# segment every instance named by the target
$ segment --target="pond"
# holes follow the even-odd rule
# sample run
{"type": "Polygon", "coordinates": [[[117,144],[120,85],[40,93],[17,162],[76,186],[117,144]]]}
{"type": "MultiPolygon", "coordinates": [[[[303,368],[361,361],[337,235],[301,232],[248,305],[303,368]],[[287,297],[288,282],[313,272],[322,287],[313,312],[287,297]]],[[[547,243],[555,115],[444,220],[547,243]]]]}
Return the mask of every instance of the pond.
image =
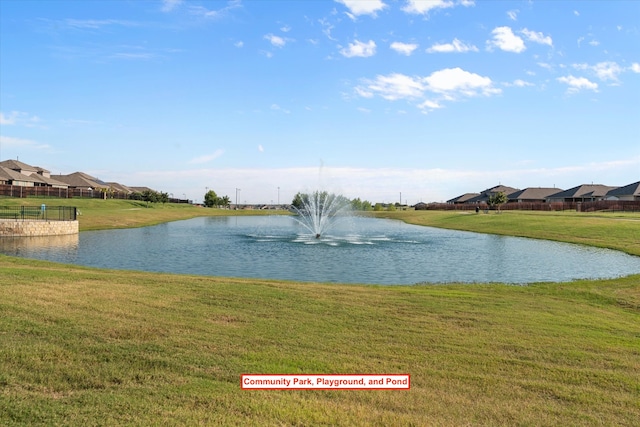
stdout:
{"type": "Polygon", "coordinates": [[[640,273],[640,258],[616,251],[548,241],[447,230],[405,224],[399,221],[358,217],[353,217],[340,221],[319,239],[311,235],[292,216],[204,217],[134,229],[83,232],[74,236],[0,239],[0,252],[9,255],[103,268],[249,278],[265,278],[313,282],[389,284],[501,282],[515,284],[555,281],[567,281],[583,278],[608,278],[640,273]]]}

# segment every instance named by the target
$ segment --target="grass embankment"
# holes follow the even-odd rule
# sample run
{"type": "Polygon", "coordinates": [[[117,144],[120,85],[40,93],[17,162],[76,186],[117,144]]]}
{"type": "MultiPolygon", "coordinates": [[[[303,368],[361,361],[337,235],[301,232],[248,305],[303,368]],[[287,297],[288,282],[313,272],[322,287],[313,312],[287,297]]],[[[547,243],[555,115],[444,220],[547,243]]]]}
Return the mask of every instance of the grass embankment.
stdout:
{"type": "Polygon", "coordinates": [[[276,213],[282,214],[286,211],[260,210],[243,210],[233,211],[222,209],[209,209],[188,204],[177,204],[169,203],[165,204],[153,203],[148,204],[142,201],[124,200],[78,199],[36,198],[21,199],[11,198],[1,198],[0,205],[8,206],[17,206],[26,205],[39,206],[44,203],[53,206],[73,206],[78,208],[78,218],[80,230],[85,231],[101,229],[128,228],[154,225],[171,221],[188,219],[200,216],[243,215],[268,215],[276,213]]]}
{"type": "MultiPolygon", "coordinates": [[[[636,425],[640,415],[640,275],[612,280],[530,285],[349,286],[111,271],[55,264],[0,256],[0,425],[36,424],[58,425],[504,425],[636,425]],[[238,377],[243,373],[365,373],[410,373],[412,383],[409,391],[241,391],[238,377]]],[[[522,216],[521,226],[536,217],[522,216]]],[[[81,224],[92,210],[86,207],[81,224]]]]}

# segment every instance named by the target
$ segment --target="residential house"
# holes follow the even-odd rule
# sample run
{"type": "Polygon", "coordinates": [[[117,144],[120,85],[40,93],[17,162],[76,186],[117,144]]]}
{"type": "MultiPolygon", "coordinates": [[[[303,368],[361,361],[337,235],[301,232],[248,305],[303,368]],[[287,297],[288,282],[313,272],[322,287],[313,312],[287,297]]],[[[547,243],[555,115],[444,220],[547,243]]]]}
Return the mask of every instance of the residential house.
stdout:
{"type": "Polygon", "coordinates": [[[640,201],[640,181],[622,187],[616,188],[609,191],[606,195],[606,199],[610,200],[633,201],[640,201]]]}
{"type": "Polygon", "coordinates": [[[550,202],[583,202],[601,200],[605,199],[610,191],[619,188],[597,184],[585,184],[583,185],[577,186],[570,189],[558,192],[549,196],[547,200],[550,202]]]}
{"type": "Polygon", "coordinates": [[[63,182],[67,184],[69,188],[75,188],[84,190],[93,191],[107,190],[109,187],[109,185],[102,181],[85,173],[81,172],[76,172],[66,175],[54,175],[53,178],[59,181],[63,182]]]}
{"type": "Polygon", "coordinates": [[[480,193],[466,193],[462,195],[449,200],[448,199],[446,203],[451,204],[459,204],[468,203],[469,200],[478,196],[480,196],[480,193]]]}
{"type": "Polygon", "coordinates": [[[558,188],[557,188],[529,187],[528,188],[521,190],[515,192],[508,195],[508,202],[511,203],[515,202],[520,203],[542,203],[547,202],[548,197],[563,190],[558,188]]]}
{"type": "MultiPolygon", "coordinates": [[[[31,178],[32,179],[27,181],[32,183],[25,186],[44,186],[56,188],[67,188],[68,185],[55,179],[51,178],[49,170],[35,166],[32,166],[17,160],[6,160],[1,162],[0,163],[0,167],[4,167],[20,174],[31,178]]],[[[16,182],[20,182],[22,180],[16,180],[16,182]]],[[[14,185],[21,185],[19,184],[11,184],[14,185]]]]}
{"type": "Polygon", "coordinates": [[[489,198],[501,192],[506,194],[508,198],[508,196],[520,190],[518,189],[502,185],[499,185],[494,187],[487,189],[483,191],[477,196],[468,199],[466,203],[488,204],[489,198]]]}
{"type": "Polygon", "coordinates": [[[6,185],[10,185],[26,187],[34,187],[36,180],[30,176],[22,174],[4,166],[0,166],[0,184],[6,185]]]}

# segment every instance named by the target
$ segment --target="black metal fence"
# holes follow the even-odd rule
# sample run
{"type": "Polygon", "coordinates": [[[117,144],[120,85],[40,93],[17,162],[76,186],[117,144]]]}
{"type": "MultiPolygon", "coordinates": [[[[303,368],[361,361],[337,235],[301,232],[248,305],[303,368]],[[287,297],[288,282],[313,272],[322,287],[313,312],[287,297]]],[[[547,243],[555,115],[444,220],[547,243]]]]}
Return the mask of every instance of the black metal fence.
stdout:
{"type": "Polygon", "coordinates": [[[77,207],[39,205],[41,206],[0,206],[0,219],[23,220],[62,221],[73,221],[77,219],[77,207]]]}

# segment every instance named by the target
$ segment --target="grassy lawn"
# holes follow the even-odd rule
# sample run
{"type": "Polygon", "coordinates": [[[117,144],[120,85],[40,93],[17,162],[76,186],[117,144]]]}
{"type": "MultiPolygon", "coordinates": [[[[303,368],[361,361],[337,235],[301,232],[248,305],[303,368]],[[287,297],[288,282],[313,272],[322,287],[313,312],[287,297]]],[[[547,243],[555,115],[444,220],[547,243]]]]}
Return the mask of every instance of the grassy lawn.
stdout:
{"type": "MultiPolygon", "coordinates": [[[[640,418],[640,275],[610,280],[536,284],[524,287],[500,285],[354,286],[234,279],[102,270],[0,256],[0,425],[438,425],[635,426],[640,418]],[[395,391],[299,390],[241,391],[239,380],[242,373],[411,373],[411,390],[395,391]]],[[[396,212],[387,215],[418,224],[573,241],[615,247],[640,255],[639,216],[601,218],[596,215],[507,213],[482,215],[441,212],[396,212]]],[[[88,201],[81,207],[81,229],[136,226],[165,220],[228,212],[177,205],[147,208],[126,202],[88,201]]]]}

